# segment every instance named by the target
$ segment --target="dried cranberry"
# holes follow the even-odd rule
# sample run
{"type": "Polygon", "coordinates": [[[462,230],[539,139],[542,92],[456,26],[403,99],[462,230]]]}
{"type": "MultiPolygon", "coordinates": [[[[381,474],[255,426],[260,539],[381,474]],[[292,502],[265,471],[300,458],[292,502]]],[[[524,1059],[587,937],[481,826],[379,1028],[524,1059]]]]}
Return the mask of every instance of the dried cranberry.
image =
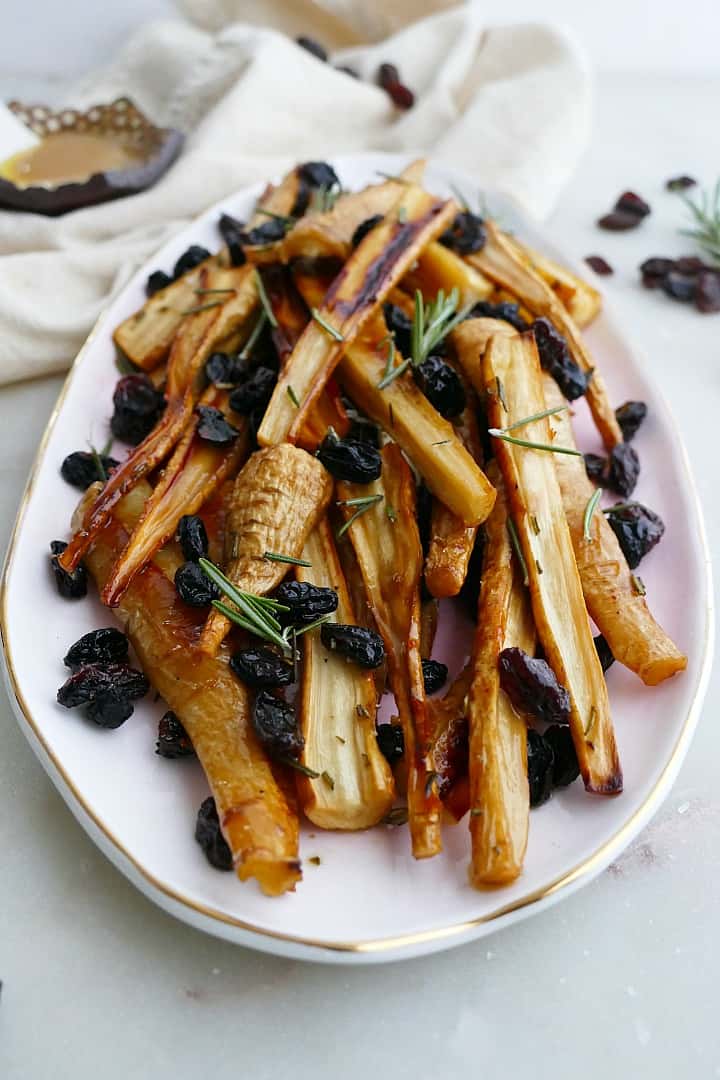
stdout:
{"type": "Polygon", "coordinates": [[[471,312],[471,317],[482,317],[499,319],[507,322],[520,332],[525,332],[529,327],[529,323],[519,314],[519,304],[515,302],[504,301],[496,303],[481,301],[475,304],[471,312]]]}
{"type": "Polygon", "coordinates": [[[304,35],[296,37],[296,43],[321,61],[328,62],[328,54],[325,48],[315,39],[304,35]]]}
{"type": "Polygon", "coordinates": [[[183,725],[174,712],[168,711],[160,719],[158,727],[158,737],[155,751],[158,755],[168,759],[176,759],[196,755],[192,743],[183,725]]]}
{"type": "Polygon", "coordinates": [[[231,444],[240,434],[237,428],[231,425],[220,410],[212,407],[199,405],[195,410],[199,418],[197,433],[202,440],[217,446],[226,446],[231,444]]]}
{"type": "Polygon", "coordinates": [[[607,458],[601,455],[590,453],[585,453],[584,457],[586,472],[589,478],[599,485],[604,485],[607,463],[607,458]]]}
{"type": "Polygon", "coordinates": [[[355,249],[362,241],[379,223],[383,221],[383,214],[376,214],[364,220],[358,225],[353,234],[351,242],[352,248],[355,249]]]}
{"type": "Polygon", "coordinates": [[[550,745],[554,756],[552,774],[552,783],[554,788],[567,786],[576,780],[580,772],[579,765],[571,733],[568,727],[563,727],[556,725],[550,725],[543,734],[544,741],[550,745]]]}
{"type": "Polygon", "coordinates": [[[446,683],[448,675],[448,666],[436,660],[428,659],[422,659],[422,668],[425,693],[429,695],[433,694],[440,690],[446,683]]]}
{"type": "Polygon", "coordinates": [[[700,274],[697,280],[697,286],[695,298],[695,303],[698,310],[703,313],[712,313],[720,311],[720,271],[707,271],[700,274]]]}
{"type": "Polygon", "coordinates": [[[376,480],[380,477],[382,469],[382,460],[378,449],[367,443],[349,439],[340,439],[332,432],[327,433],[317,451],[317,457],[330,474],[337,479],[352,483],[367,484],[376,480]]]}
{"type": "Polygon", "coordinates": [[[150,297],[171,284],[173,279],[163,271],[158,270],[151,273],[148,277],[146,284],[146,295],[150,297]]]}
{"type": "Polygon", "coordinates": [[[252,719],[255,734],[267,753],[274,757],[297,759],[304,746],[304,738],[299,729],[293,708],[281,698],[265,690],[257,692],[253,708],[252,719]]]}
{"type": "Polygon", "coordinates": [[[67,542],[56,540],[50,543],[51,559],[51,567],[59,595],[65,599],[80,599],[87,595],[87,571],[82,563],[72,572],[65,571],[59,564],[58,557],[67,548],[67,542]]]}
{"type": "Polygon", "coordinates": [[[613,268],[604,257],[597,255],[592,255],[585,257],[585,261],[598,275],[605,276],[611,275],[614,273],[613,268]]]}
{"type": "Polygon", "coordinates": [[[376,632],[360,626],[336,623],[324,623],[321,627],[321,640],[326,649],[333,651],[364,668],[374,669],[380,666],[386,657],[382,638],[376,632]]]}
{"type": "Polygon", "coordinates": [[[109,687],[98,694],[87,706],[86,714],[89,719],[99,726],[108,729],[115,729],[121,726],[134,712],[134,708],[130,701],[117,689],[113,687],[109,687]]]}
{"type": "Polygon", "coordinates": [[[635,213],[624,211],[613,211],[596,220],[598,227],[610,231],[625,231],[636,228],[643,219],[635,213]]]}
{"type": "Polygon", "coordinates": [[[466,209],[457,214],[452,224],[439,238],[441,244],[463,256],[479,251],[484,247],[487,237],[483,219],[466,209]]]}
{"type": "Polygon", "coordinates": [[[94,482],[99,481],[104,482],[110,472],[120,463],[115,459],[107,455],[94,454],[86,451],[75,451],[66,456],[61,465],[61,474],[64,480],[80,490],[85,490],[94,482]]]}
{"type": "Polygon", "coordinates": [[[246,258],[243,248],[243,244],[246,240],[243,223],[228,214],[224,213],[220,216],[218,227],[222,238],[228,249],[232,266],[241,266],[245,264],[246,258]]]}
{"type": "Polygon", "coordinates": [[[400,77],[399,70],[396,65],[385,62],[378,67],[377,77],[378,84],[385,90],[389,84],[400,82],[400,77]]]}
{"type": "Polygon", "coordinates": [[[625,556],[630,569],[636,569],[643,557],[659,543],[665,531],[664,523],[658,515],[638,502],[628,504],[619,504],[606,510],[607,517],[625,556]]]}
{"type": "Polygon", "coordinates": [[[195,838],[202,849],[210,865],[221,871],[231,871],[233,867],[233,860],[231,851],[222,833],[214,797],[210,796],[204,800],[198,811],[195,830],[195,838]]]}
{"type": "Polygon", "coordinates": [[[261,365],[256,368],[247,379],[238,386],[232,393],[230,397],[230,407],[240,415],[248,416],[256,410],[264,410],[272,395],[277,379],[277,373],[267,366],[261,365]]]}
{"type": "Polygon", "coordinates": [[[434,408],[447,420],[459,415],[465,407],[466,397],[462,382],[454,368],[439,356],[433,355],[412,370],[415,381],[434,408]]]}
{"type": "Polygon", "coordinates": [[[136,700],[145,696],[149,689],[150,684],[144,674],[125,663],[91,663],[80,666],[57,691],[57,702],[67,708],[74,708],[89,703],[102,692],[110,688],[117,690],[120,696],[128,700],[136,700]]]}
{"type": "Polygon", "coordinates": [[[288,580],[279,585],[275,592],[275,599],[289,608],[289,612],[280,612],[289,622],[297,624],[306,624],[335,611],[338,606],[338,593],[332,588],[319,586],[306,582],[288,580]]]}
{"type": "Polygon", "coordinates": [[[63,662],[67,668],[75,669],[86,664],[121,662],[126,661],[128,655],[129,645],[127,637],[115,627],[95,629],[85,634],[72,645],[65,656],[63,662]]]}
{"type": "Polygon", "coordinates": [[[502,650],[499,657],[500,684],[502,688],[508,696],[514,707],[542,721],[568,724],[570,717],[570,699],[568,691],[560,685],[552,669],[545,660],[533,658],[519,648],[513,647],[502,650]]]}
{"type": "Polygon", "coordinates": [[[531,807],[539,806],[548,800],[552,794],[555,757],[553,747],[543,736],[533,729],[528,729],[527,736],[527,760],[529,791],[529,801],[531,807]]]}
{"type": "Polygon", "coordinates": [[[414,93],[403,83],[398,82],[394,83],[388,83],[384,88],[395,106],[400,109],[407,110],[413,107],[415,100],[414,93]]]}
{"type": "Polygon", "coordinates": [[[207,576],[197,562],[187,561],[177,569],[174,578],[175,587],[181,600],[190,607],[205,607],[220,596],[219,589],[207,576]]]}
{"type": "Polygon", "coordinates": [[[179,258],[175,264],[173,271],[173,277],[177,279],[210,257],[210,251],[199,245],[191,245],[179,258]]]}
{"type": "Polygon", "coordinates": [[[183,515],[178,523],[176,538],[180,545],[185,559],[189,561],[196,561],[200,558],[208,555],[208,538],[204,523],[198,515],[183,515]]]}
{"type": "Polygon", "coordinates": [[[697,280],[695,276],[686,274],[682,274],[673,270],[667,274],[660,284],[666,295],[674,299],[684,302],[692,301],[695,297],[697,292],[697,280]]]}
{"type": "Polygon", "coordinates": [[[625,191],[617,200],[613,209],[619,212],[633,214],[640,219],[648,216],[651,212],[651,208],[649,204],[634,192],[630,191],[625,191]]]}
{"type": "Polygon", "coordinates": [[[385,723],[377,725],[376,736],[379,749],[391,766],[404,755],[405,750],[403,728],[398,724],[385,723]]]}
{"type": "Polygon", "coordinates": [[[628,442],[632,440],[643,422],[647,414],[647,407],[645,403],[641,401],[627,401],[615,410],[615,415],[623,435],[624,440],[628,442]]]}
{"type": "Polygon", "coordinates": [[[230,661],[230,667],[240,680],[253,689],[271,689],[292,684],[295,680],[293,665],[269,648],[261,646],[254,646],[235,652],[230,661]]]}
{"type": "Polygon", "coordinates": [[[697,181],[692,177],[685,175],[680,175],[666,181],[666,189],[670,191],[683,191],[689,188],[697,185],[697,181]]]}
{"type": "Polygon", "coordinates": [[[594,642],[596,650],[603,672],[607,671],[615,661],[615,658],[608,643],[603,635],[598,635],[594,637],[594,642]]]}
{"type": "Polygon", "coordinates": [[[143,374],[134,374],[122,377],[116,385],[113,395],[113,403],[114,409],[110,424],[113,434],[118,438],[132,445],[137,445],[148,435],[158,421],[164,405],[163,395],[156,389],[149,378],[143,374]]]}
{"type": "Polygon", "coordinates": [[[586,392],[592,373],[583,371],[572,358],[564,338],[547,318],[542,317],[533,321],[532,328],[538,350],[541,366],[550,373],[557,383],[566,399],[570,401],[577,399],[586,392]]]}
{"type": "Polygon", "coordinates": [[[400,353],[406,357],[410,356],[411,347],[412,322],[400,306],[385,302],[383,306],[383,311],[388,331],[393,335],[395,344],[400,353]]]}
{"type": "Polygon", "coordinates": [[[614,447],[609,456],[609,465],[607,477],[607,487],[626,498],[631,496],[636,486],[640,471],[640,461],[637,453],[633,447],[627,443],[623,442],[614,447]]]}

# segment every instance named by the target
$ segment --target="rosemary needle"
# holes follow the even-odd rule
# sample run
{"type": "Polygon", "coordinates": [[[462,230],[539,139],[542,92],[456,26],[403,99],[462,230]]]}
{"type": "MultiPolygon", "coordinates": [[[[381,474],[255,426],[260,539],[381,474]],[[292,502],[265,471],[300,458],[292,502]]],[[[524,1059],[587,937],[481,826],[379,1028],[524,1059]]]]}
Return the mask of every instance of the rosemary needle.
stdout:
{"type": "Polygon", "coordinates": [[[586,541],[591,542],[593,538],[590,533],[591,520],[596,509],[602,493],[601,489],[597,488],[593,493],[589,499],[585,509],[583,521],[583,536],[586,541]]]}
{"type": "Polygon", "coordinates": [[[255,277],[259,298],[263,309],[270,324],[273,328],[277,328],[278,324],[277,319],[274,313],[267,294],[260,272],[255,268],[255,277]]]}
{"type": "Polygon", "coordinates": [[[342,333],[324,319],[317,308],[312,308],[311,313],[314,320],[332,337],[337,341],[341,342],[344,341],[344,337],[342,333]]]}
{"type": "Polygon", "coordinates": [[[520,439],[510,435],[504,430],[489,427],[488,432],[492,437],[497,438],[512,444],[546,452],[557,453],[581,457],[583,456],[580,451],[574,449],[546,444],[520,439]]]}
{"type": "Polygon", "coordinates": [[[534,421],[560,413],[569,409],[569,405],[565,404],[555,407],[549,408],[516,421],[502,429],[503,432],[509,432],[526,425],[534,421]]]}
{"type": "Polygon", "coordinates": [[[309,568],[312,566],[312,562],[280,553],[265,551],[263,557],[265,559],[269,561],[289,564],[309,568]]]}

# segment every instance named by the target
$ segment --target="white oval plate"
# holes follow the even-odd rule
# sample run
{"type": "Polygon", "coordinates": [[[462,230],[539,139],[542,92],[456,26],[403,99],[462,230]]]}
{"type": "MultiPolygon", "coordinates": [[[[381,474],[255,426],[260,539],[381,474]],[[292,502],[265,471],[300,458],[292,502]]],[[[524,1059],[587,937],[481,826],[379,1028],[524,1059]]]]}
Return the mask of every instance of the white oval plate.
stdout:
{"type": "MultiPolygon", "coordinates": [[[[362,834],[332,834],[303,828],[304,879],[294,895],[268,900],[255,887],[211,869],[193,838],[194,817],[208,787],[196,762],[168,762],[152,752],[163,702],[141,701],[131,722],[115,732],[98,731],[54,703],[56,690],[66,675],[61,659],[69,645],[87,630],[113,621],[94,596],[75,604],[59,599],[46,567],[49,540],[66,536],[77,493],[59,479],[58,468],[65,454],[90,442],[104,444],[116,371],[112,329],[142,304],[148,271],[169,266],[192,241],[216,248],[219,209],[246,219],[259,191],[251,188],[223,201],[164,247],[109,306],[77,358],[45,436],[23,500],[5,568],[2,625],[9,688],[21,728],[74,815],[108,857],[153,901],[195,927],[247,946],[296,958],[342,962],[377,962],[444,949],[478,937],[539,910],[587,882],[617,856],[655,812],[674,780],[697,720],[713,652],[710,577],[701,513],[681,442],[665,406],[621,333],[603,313],[586,335],[616,403],[639,398],[649,403],[649,416],[636,440],[644,465],[637,496],[660,513],[667,525],[666,537],[641,566],[653,611],[690,658],[686,673],[653,690],[616,664],[607,675],[625,779],[625,793],[614,799],[591,798],[577,782],[532,813],[525,872],[516,883],[502,890],[476,892],[466,882],[469,843],[466,823],[444,829],[445,853],[422,863],[411,859],[406,829],[379,828],[362,834]],[[319,867],[307,860],[320,855],[319,867]]],[[[406,160],[389,154],[341,158],[335,163],[345,186],[352,189],[377,180],[376,171],[397,172],[406,160]]],[[[490,202],[498,218],[533,245],[553,255],[553,243],[499,195],[490,202]]],[[[449,194],[451,181],[473,200],[478,185],[469,178],[432,165],[426,178],[430,189],[449,194]]],[[[434,654],[460,669],[464,636],[445,631],[434,654]]],[[[583,403],[578,407],[580,445],[586,450],[599,449],[583,403]]]]}

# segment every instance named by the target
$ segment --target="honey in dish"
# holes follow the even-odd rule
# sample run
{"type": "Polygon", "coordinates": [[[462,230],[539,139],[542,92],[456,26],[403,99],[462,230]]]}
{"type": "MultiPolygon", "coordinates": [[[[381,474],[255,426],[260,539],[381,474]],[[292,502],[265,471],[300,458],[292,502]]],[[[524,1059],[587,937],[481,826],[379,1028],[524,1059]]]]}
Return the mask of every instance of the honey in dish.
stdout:
{"type": "Polygon", "coordinates": [[[36,185],[56,185],[69,182],[83,182],[95,173],[126,168],[141,160],[141,156],[113,139],[97,134],[68,131],[46,136],[38,145],[14,155],[0,165],[0,175],[20,187],[36,185]]]}

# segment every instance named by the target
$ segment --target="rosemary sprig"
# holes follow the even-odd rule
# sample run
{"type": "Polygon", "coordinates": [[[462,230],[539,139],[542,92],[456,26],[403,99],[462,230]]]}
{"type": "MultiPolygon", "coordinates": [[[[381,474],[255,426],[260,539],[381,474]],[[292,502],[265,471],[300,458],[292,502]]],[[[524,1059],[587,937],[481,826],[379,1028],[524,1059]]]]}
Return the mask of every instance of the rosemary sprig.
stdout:
{"type": "Polygon", "coordinates": [[[277,327],[278,323],[269,300],[260,272],[256,268],[254,273],[259,297],[262,307],[269,322],[273,329],[277,327]]]}
{"type": "Polygon", "coordinates": [[[372,506],[375,505],[384,499],[383,493],[375,493],[377,494],[347,500],[343,500],[337,503],[337,505],[353,506],[358,507],[350,518],[339,528],[336,534],[336,538],[339,539],[344,535],[355,521],[372,506]]]}
{"type": "Polygon", "coordinates": [[[298,558],[293,557],[285,554],[265,551],[262,557],[268,561],[289,564],[309,568],[312,566],[311,562],[298,558]]]}
{"type": "Polygon", "coordinates": [[[280,631],[280,625],[272,611],[289,610],[286,606],[268,598],[256,596],[238,589],[214,564],[205,558],[198,559],[201,568],[206,575],[236,607],[238,611],[217,600],[213,600],[213,605],[232,621],[260,637],[278,646],[286,656],[290,653],[290,647],[287,639],[280,631]]]}
{"type": "Polygon", "coordinates": [[[699,246],[715,260],[720,261],[720,178],[711,192],[707,190],[701,191],[699,203],[694,201],[686,195],[681,196],[696,224],[696,228],[679,230],[684,235],[693,238],[699,246]]]}
{"type": "Polygon", "coordinates": [[[385,509],[386,515],[391,524],[395,524],[397,520],[397,513],[394,507],[388,502],[386,502],[385,509]]]}
{"type": "Polygon", "coordinates": [[[222,300],[216,300],[187,309],[182,310],[178,313],[183,316],[187,316],[199,313],[222,305],[226,301],[222,300]]]}
{"type": "Polygon", "coordinates": [[[569,409],[569,405],[565,404],[555,407],[549,408],[521,419],[502,429],[503,432],[509,432],[526,425],[534,421],[560,413],[569,409]]]}
{"type": "Polygon", "coordinates": [[[488,434],[495,438],[498,438],[512,444],[546,452],[559,453],[574,456],[582,457],[581,452],[574,449],[562,447],[520,439],[510,435],[504,429],[488,428],[488,434]]]}
{"type": "Polygon", "coordinates": [[[583,521],[583,536],[586,541],[591,542],[593,538],[590,533],[590,526],[592,518],[602,494],[602,490],[598,487],[593,493],[589,499],[585,509],[583,521]]]}
{"type": "Polygon", "coordinates": [[[300,409],[300,403],[298,398],[292,386],[288,384],[287,388],[287,394],[294,407],[300,409]]]}
{"type": "Polygon", "coordinates": [[[240,359],[248,359],[252,349],[257,341],[262,331],[267,320],[267,315],[264,309],[261,309],[259,316],[244,346],[238,355],[240,359]]]}
{"type": "Polygon", "coordinates": [[[529,581],[527,566],[522,550],[519,538],[514,522],[511,517],[507,517],[507,527],[512,546],[519,563],[523,576],[523,583],[527,588],[529,581]]]}
{"type": "Polygon", "coordinates": [[[433,301],[425,303],[420,289],[415,291],[415,306],[411,334],[411,355],[391,370],[386,372],[378,385],[378,389],[383,389],[391,382],[406,371],[410,365],[417,367],[425,361],[444,338],[470,313],[472,303],[458,312],[459,292],[455,287],[448,296],[441,289],[433,301]]]}
{"type": "Polygon", "coordinates": [[[311,311],[312,318],[332,337],[337,341],[342,342],[344,338],[343,334],[323,318],[318,309],[313,307],[311,311]]]}
{"type": "Polygon", "coordinates": [[[384,380],[392,373],[395,363],[396,350],[393,336],[388,334],[388,337],[379,343],[381,345],[387,341],[388,347],[388,354],[385,369],[381,381],[378,385],[378,388],[382,388],[384,380]]]}
{"type": "Polygon", "coordinates": [[[306,776],[312,779],[318,779],[322,775],[318,772],[302,764],[295,759],[287,757],[277,757],[276,760],[285,765],[292,768],[306,776]]]}

